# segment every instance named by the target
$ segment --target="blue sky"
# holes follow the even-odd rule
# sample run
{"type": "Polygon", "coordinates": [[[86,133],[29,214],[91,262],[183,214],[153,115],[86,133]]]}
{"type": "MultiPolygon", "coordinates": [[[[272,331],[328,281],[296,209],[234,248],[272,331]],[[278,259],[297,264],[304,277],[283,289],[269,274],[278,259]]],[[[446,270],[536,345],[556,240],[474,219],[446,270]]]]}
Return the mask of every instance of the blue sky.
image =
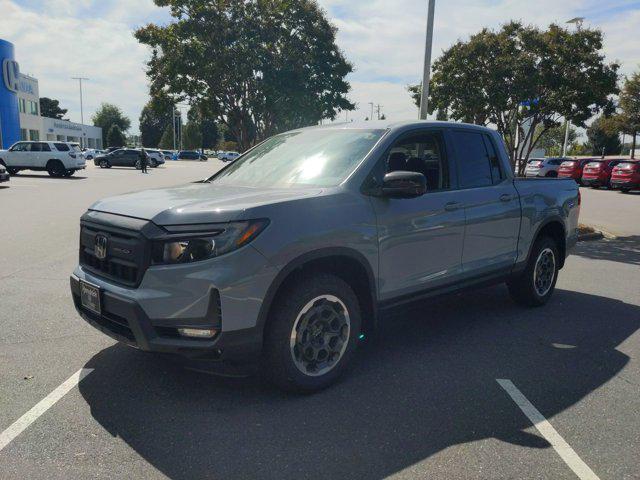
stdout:
{"type": "MultiPolygon", "coordinates": [[[[148,87],[143,65],[150,55],[148,49],[136,42],[132,35],[132,29],[147,23],[171,21],[168,11],[154,5],[152,0],[0,0],[0,37],[16,44],[16,55],[23,71],[39,78],[41,96],[59,98],[72,120],[79,120],[79,102],[77,85],[69,78],[78,74],[91,78],[85,87],[85,119],[89,117],[103,100],[119,105],[131,119],[136,130],[140,111],[148,98],[148,87]]],[[[406,91],[406,85],[420,81],[425,36],[426,0],[318,0],[339,30],[337,41],[344,54],[356,67],[350,78],[352,86],[351,99],[358,104],[359,110],[350,114],[350,118],[362,119],[370,113],[369,102],[379,103],[388,117],[394,119],[416,118],[418,114],[406,91]]],[[[465,38],[486,26],[494,28],[514,18],[543,27],[553,22],[563,23],[575,16],[585,16],[585,25],[601,28],[605,35],[604,51],[608,60],[621,62],[623,74],[640,68],[640,0],[436,0],[433,58],[457,40],[465,38]]]]}

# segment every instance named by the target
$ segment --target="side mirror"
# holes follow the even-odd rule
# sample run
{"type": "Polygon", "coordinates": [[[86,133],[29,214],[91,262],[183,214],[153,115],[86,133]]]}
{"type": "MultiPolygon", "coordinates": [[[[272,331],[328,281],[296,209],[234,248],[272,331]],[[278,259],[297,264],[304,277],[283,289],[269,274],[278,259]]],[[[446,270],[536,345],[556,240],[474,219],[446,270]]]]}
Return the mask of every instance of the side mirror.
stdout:
{"type": "Polygon", "coordinates": [[[420,196],[426,193],[427,189],[425,176],[419,172],[401,171],[395,171],[386,174],[383,180],[383,184],[381,190],[383,195],[392,198],[412,198],[420,196]]]}

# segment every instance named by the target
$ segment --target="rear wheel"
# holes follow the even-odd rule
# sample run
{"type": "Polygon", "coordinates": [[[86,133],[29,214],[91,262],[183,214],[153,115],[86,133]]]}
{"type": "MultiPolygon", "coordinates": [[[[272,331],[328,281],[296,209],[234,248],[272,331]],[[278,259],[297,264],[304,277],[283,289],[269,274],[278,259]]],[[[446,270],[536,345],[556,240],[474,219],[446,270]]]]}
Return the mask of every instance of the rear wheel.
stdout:
{"type": "Polygon", "coordinates": [[[99,163],[100,168],[110,168],[110,164],[109,163],[106,159],[101,159],[99,163]]]}
{"type": "Polygon", "coordinates": [[[142,164],[141,160],[137,160],[135,164],[135,168],[139,170],[142,168],[142,164]]]}
{"type": "Polygon", "coordinates": [[[150,161],[150,165],[152,168],[156,168],[158,166],[158,162],[154,159],[151,159],[150,161]]]}
{"type": "Polygon", "coordinates": [[[286,287],[286,291],[281,294],[273,312],[265,336],[265,352],[264,373],[273,383],[286,390],[298,392],[313,392],[327,387],[336,381],[347,369],[355,352],[361,326],[361,320],[358,299],[350,286],[341,279],[331,274],[322,273],[305,277],[286,287]]]}
{"type": "Polygon", "coordinates": [[[625,194],[630,192],[631,189],[625,188],[621,188],[621,190],[620,188],[621,192],[625,194]]]}
{"type": "Polygon", "coordinates": [[[47,165],[47,170],[48,174],[52,177],[61,177],[66,174],[66,170],[61,162],[57,160],[50,160],[47,165]]]}
{"type": "Polygon", "coordinates": [[[547,303],[554,291],[559,269],[559,264],[558,247],[555,241],[549,237],[541,237],[535,243],[525,270],[519,275],[509,280],[507,283],[511,297],[519,304],[527,306],[541,306],[547,303]]]}

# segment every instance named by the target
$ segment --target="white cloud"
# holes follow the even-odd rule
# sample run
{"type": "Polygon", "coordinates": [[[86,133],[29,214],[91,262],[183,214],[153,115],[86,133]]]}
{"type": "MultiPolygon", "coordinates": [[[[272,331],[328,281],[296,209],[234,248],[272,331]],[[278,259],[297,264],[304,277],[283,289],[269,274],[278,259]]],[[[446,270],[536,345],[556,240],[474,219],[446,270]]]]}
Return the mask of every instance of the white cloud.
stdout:
{"type": "MultiPolygon", "coordinates": [[[[132,120],[135,131],[140,111],[148,97],[147,79],[144,72],[150,51],[135,40],[132,33],[134,27],[150,22],[166,22],[167,11],[157,7],[150,0],[27,0],[0,0],[0,37],[13,42],[21,69],[39,78],[41,95],[59,99],[72,120],[80,120],[78,87],[70,78],[79,74],[91,78],[85,87],[85,122],[103,100],[119,105],[132,120]]],[[[351,114],[349,118],[362,119],[370,114],[369,102],[380,103],[390,119],[416,118],[417,112],[406,90],[407,84],[418,82],[421,77],[427,2],[419,0],[319,0],[339,30],[338,44],[356,68],[350,78],[352,85],[351,99],[359,104],[360,110],[351,114]]],[[[640,21],[640,8],[632,0],[609,0],[604,4],[598,0],[437,0],[433,59],[459,38],[465,38],[486,26],[494,28],[512,19],[518,19],[541,26],[554,22],[562,23],[575,16],[587,16],[586,25],[602,28],[605,34],[604,50],[608,59],[622,61],[622,73],[630,73],[640,65],[640,37],[636,34],[640,21]]]]}

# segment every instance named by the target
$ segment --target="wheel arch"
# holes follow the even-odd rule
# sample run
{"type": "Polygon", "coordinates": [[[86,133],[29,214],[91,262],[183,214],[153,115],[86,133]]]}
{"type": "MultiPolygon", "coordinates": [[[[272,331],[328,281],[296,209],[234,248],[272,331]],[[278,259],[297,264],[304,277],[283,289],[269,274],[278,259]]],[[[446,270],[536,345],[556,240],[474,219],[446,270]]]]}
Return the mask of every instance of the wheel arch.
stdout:
{"type": "Polygon", "coordinates": [[[258,319],[258,326],[263,334],[265,329],[268,324],[271,311],[278,300],[278,296],[285,290],[287,286],[301,276],[317,272],[331,273],[342,279],[352,287],[359,301],[362,318],[362,328],[365,333],[372,333],[377,325],[377,299],[375,277],[371,266],[363,254],[355,250],[348,248],[335,247],[321,249],[303,254],[289,262],[278,274],[270,286],[260,308],[258,319]]]}
{"type": "Polygon", "coordinates": [[[553,217],[548,219],[539,226],[533,238],[527,259],[529,261],[533,248],[533,247],[538,239],[543,236],[549,236],[555,241],[558,246],[559,252],[559,268],[563,268],[566,257],[566,231],[564,223],[560,217],[553,217]]]}

